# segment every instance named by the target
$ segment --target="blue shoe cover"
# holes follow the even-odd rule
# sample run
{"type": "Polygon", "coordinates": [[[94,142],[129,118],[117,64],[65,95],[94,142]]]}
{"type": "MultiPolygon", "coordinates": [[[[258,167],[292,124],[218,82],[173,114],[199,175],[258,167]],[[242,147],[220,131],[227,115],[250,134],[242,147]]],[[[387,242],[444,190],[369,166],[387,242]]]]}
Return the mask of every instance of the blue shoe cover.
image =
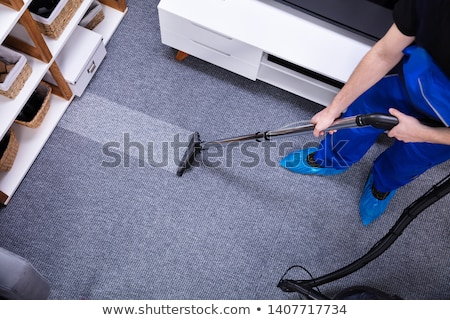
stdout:
{"type": "Polygon", "coordinates": [[[285,168],[290,171],[296,173],[308,175],[316,175],[327,176],[339,174],[347,170],[348,169],[337,169],[330,167],[331,168],[314,167],[310,166],[307,161],[307,156],[312,153],[316,152],[318,150],[315,146],[307,149],[298,150],[291,153],[284,157],[279,163],[280,166],[285,168]]]}
{"type": "Polygon", "coordinates": [[[391,200],[394,196],[397,190],[391,191],[387,197],[383,200],[379,200],[375,198],[372,192],[373,178],[373,174],[371,173],[368,178],[365,185],[361,198],[360,203],[360,215],[364,226],[368,225],[374,221],[384,213],[389,204],[391,200]]]}

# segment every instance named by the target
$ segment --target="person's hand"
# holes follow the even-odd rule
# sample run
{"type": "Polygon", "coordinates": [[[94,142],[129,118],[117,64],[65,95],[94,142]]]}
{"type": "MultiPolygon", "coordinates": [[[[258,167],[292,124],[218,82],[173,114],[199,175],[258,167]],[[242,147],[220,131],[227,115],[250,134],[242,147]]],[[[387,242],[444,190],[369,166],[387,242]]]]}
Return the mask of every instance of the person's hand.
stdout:
{"type": "Polygon", "coordinates": [[[422,124],[415,118],[407,115],[393,108],[389,108],[389,113],[394,116],[398,119],[399,123],[388,132],[388,136],[407,143],[412,142],[425,142],[424,138],[425,136],[424,132],[428,127],[422,124]]]}
{"type": "MultiPolygon", "coordinates": [[[[340,116],[340,114],[336,114],[329,109],[331,108],[326,108],[316,114],[312,117],[310,122],[315,125],[315,126],[313,133],[314,137],[318,137],[325,134],[325,130],[330,127],[335,120],[340,116]]],[[[336,131],[329,131],[330,135],[336,131]]]]}

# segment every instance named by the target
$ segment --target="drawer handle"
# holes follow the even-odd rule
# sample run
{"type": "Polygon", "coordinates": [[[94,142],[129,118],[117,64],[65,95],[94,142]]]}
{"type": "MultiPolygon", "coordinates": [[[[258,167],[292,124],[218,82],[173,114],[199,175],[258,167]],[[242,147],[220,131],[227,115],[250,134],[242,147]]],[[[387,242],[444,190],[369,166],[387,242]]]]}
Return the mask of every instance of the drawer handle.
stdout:
{"type": "Polygon", "coordinates": [[[94,61],[90,67],[89,67],[87,71],[89,73],[93,73],[96,69],[97,67],[94,61]]]}
{"type": "Polygon", "coordinates": [[[217,49],[202,43],[195,40],[190,39],[192,40],[191,41],[199,45],[216,52],[223,55],[228,56],[228,57],[232,55],[226,52],[222,51],[221,51],[217,49]]]}
{"type": "Polygon", "coordinates": [[[191,22],[191,24],[198,28],[202,29],[215,34],[219,36],[228,40],[232,40],[234,39],[230,37],[215,31],[201,25],[197,24],[193,22],[191,22]]]}

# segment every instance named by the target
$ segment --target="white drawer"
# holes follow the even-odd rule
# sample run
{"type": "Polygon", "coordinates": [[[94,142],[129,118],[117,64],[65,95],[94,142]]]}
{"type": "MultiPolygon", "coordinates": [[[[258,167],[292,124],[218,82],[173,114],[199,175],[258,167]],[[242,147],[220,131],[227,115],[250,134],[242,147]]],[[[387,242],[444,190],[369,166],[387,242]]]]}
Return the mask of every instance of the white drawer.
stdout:
{"type": "Polygon", "coordinates": [[[250,64],[259,65],[262,55],[262,50],[230,37],[210,29],[163,10],[159,10],[159,15],[161,32],[168,31],[191,40],[191,41],[203,46],[208,47],[224,54],[238,58],[250,64]]]}
{"type": "Polygon", "coordinates": [[[264,55],[261,64],[257,78],[260,80],[310,100],[315,102],[323,106],[328,106],[339,90],[338,88],[327,84],[303,74],[274,63],[268,60],[266,55],[264,55]]]}
{"type": "Polygon", "coordinates": [[[255,81],[258,73],[259,65],[250,64],[233,56],[185,37],[179,36],[179,35],[167,30],[161,30],[162,43],[176,49],[190,54],[191,55],[228,70],[255,81]]]}
{"type": "Polygon", "coordinates": [[[60,68],[61,72],[76,96],[81,96],[106,55],[106,50],[101,35],[85,28],[78,26],[75,30],[64,49],[61,52],[56,59],[56,61],[60,68]]]}

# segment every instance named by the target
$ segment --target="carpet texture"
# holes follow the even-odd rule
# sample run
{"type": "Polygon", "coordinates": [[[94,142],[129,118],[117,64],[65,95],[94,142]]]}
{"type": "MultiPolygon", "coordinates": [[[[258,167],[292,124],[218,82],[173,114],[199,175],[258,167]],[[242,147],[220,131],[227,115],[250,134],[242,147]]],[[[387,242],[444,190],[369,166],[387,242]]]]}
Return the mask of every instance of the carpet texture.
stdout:
{"type": "MultiPolygon", "coordinates": [[[[342,267],[363,255],[389,230],[406,207],[448,174],[449,162],[433,168],[399,191],[385,214],[367,228],[362,226],[358,211],[359,198],[373,160],[392,142],[384,136],[373,146],[362,160],[342,175],[330,177],[299,176],[278,167],[277,162],[288,152],[297,148],[317,144],[319,140],[310,135],[285,138],[259,145],[255,142],[209,151],[201,164],[177,178],[175,171],[189,135],[197,130],[205,141],[279,128],[300,121],[308,121],[321,106],[259,81],[249,80],[193,57],[181,62],[174,60],[175,50],[161,44],[156,0],[146,1],[128,0],[129,12],[107,46],[107,56],[83,96],[74,100],[33,165],[8,206],[0,210],[0,246],[28,259],[51,283],[51,299],[299,299],[298,295],[281,291],[276,285],[284,273],[292,265],[301,265],[317,277],[342,267]]],[[[450,299],[449,197],[445,197],[422,213],[384,254],[356,273],[321,287],[321,292],[332,297],[343,289],[355,285],[371,286],[406,299],[450,299]]],[[[309,275],[300,268],[293,268],[286,277],[293,279],[309,279],[309,275]]]]}

